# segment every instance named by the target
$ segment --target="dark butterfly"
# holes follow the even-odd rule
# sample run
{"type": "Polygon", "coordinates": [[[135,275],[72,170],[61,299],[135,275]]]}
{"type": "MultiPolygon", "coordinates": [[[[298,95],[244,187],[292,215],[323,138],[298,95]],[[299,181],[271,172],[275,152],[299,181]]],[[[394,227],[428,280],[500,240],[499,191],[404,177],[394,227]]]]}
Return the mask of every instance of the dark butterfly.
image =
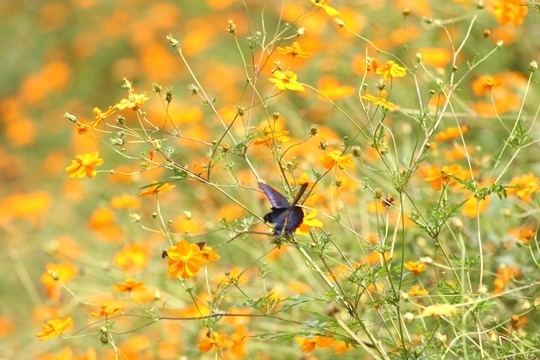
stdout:
{"type": "Polygon", "coordinates": [[[259,183],[259,186],[271,202],[272,206],[272,211],[263,217],[264,221],[275,225],[274,235],[282,235],[289,236],[293,234],[303,221],[304,216],[302,208],[296,205],[298,201],[306,189],[308,185],[307,183],[301,185],[300,189],[291,205],[283,195],[271,187],[263,183],[259,183]]]}

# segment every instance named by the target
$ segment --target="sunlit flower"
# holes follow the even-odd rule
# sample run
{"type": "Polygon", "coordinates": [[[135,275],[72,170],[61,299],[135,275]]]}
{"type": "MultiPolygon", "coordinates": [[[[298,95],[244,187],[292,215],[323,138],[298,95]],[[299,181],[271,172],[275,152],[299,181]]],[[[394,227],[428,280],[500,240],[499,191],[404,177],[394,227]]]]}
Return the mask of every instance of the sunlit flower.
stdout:
{"type": "Polygon", "coordinates": [[[291,139],[288,135],[290,131],[284,131],[274,132],[268,125],[261,131],[264,136],[255,138],[253,142],[254,145],[263,145],[269,148],[273,143],[274,140],[278,143],[283,143],[287,142],[291,139]]]}
{"type": "Polygon", "coordinates": [[[107,317],[119,314],[124,310],[122,307],[109,304],[105,303],[104,302],[101,306],[101,310],[98,312],[92,312],[88,315],[93,318],[107,317]]]}
{"type": "Polygon", "coordinates": [[[511,180],[508,184],[506,191],[508,196],[515,196],[527,203],[531,202],[532,194],[540,191],[540,179],[535,176],[532,172],[528,172],[527,174],[515,176],[511,180]]]}
{"type": "Polygon", "coordinates": [[[334,8],[328,5],[329,4],[331,0],[311,0],[311,1],[314,5],[319,7],[323,9],[329,16],[335,16],[340,14],[340,12],[334,8]]]}
{"type": "Polygon", "coordinates": [[[393,61],[391,61],[393,60],[387,61],[385,65],[377,67],[376,74],[382,75],[383,79],[388,79],[396,77],[404,77],[406,74],[406,68],[400,66],[393,61]]]}
{"type": "Polygon", "coordinates": [[[140,207],[141,203],[140,199],[137,198],[127,194],[123,194],[121,195],[112,197],[110,202],[112,207],[118,209],[136,209],[140,207]]]}
{"type": "Polygon", "coordinates": [[[305,91],[304,87],[297,81],[297,76],[294,72],[290,71],[283,72],[279,70],[273,71],[274,78],[269,78],[269,81],[276,84],[275,86],[280,90],[288,89],[294,91],[305,91]]]}
{"type": "Polygon", "coordinates": [[[318,210],[314,209],[309,213],[304,215],[303,221],[299,227],[296,231],[296,234],[309,234],[310,230],[310,227],[321,227],[324,225],[323,224],[320,220],[316,218],[318,214],[318,210]]]}
{"type": "Polygon", "coordinates": [[[59,290],[60,284],[64,284],[73,279],[77,274],[77,269],[74,264],[68,263],[59,263],[61,264],[48,263],[46,266],[46,272],[41,275],[41,281],[45,288],[46,293],[49,298],[54,301],[58,301],[60,298],[60,292],[59,290]]]}
{"type": "Polygon", "coordinates": [[[436,141],[442,142],[447,141],[454,140],[452,139],[459,138],[463,133],[463,135],[468,132],[469,128],[468,124],[464,124],[459,127],[450,127],[445,130],[438,133],[435,136],[436,141]]]}
{"type": "Polygon", "coordinates": [[[494,279],[493,284],[494,287],[493,294],[497,294],[502,293],[505,287],[514,279],[521,275],[521,271],[514,267],[501,264],[497,271],[497,277],[494,279]]]}
{"type": "Polygon", "coordinates": [[[456,183],[455,179],[462,179],[463,175],[463,171],[460,165],[455,164],[450,166],[444,166],[441,168],[434,166],[427,170],[427,175],[424,180],[430,182],[430,186],[435,190],[441,190],[443,186],[454,186],[456,183]]]}
{"type": "Polygon", "coordinates": [[[335,343],[335,339],[329,337],[319,336],[313,336],[309,337],[296,338],[298,343],[302,348],[302,353],[309,353],[314,351],[316,347],[322,348],[331,346],[335,343]]]}
{"type": "Polygon", "coordinates": [[[204,246],[201,250],[202,253],[207,262],[213,262],[217,261],[221,258],[217,251],[215,250],[211,247],[207,245],[204,245],[204,246]]]}
{"type": "Polygon", "coordinates": [[[419,317],[423,317],[432,316],[437,318],[444,317],[448,317],[453,315],[459,312],[459,308],[453,305],[449,304],[435,304],[437,305],[432,305],[425,308],[419,315],[419,317]]]}
{"type": "Polygon", "coordinates": [[[481,214],[485,212],[489,206],[491,202],[491,198],[487,197],[481,200],[479,200],[473,196],[470,196],[465,202],[461,210],[462,214],[470,218],[476,218],[477,214],[481,214]]]}
{"type": "Polygon", "coordinates": [[[131,86],[129,89],[129,94],[128,99],[122,99],[116,106],[119,110],[123,110],[127,108],[134,110],[136,110],[140,108],[149,98],[146,94],[147,93],[140,94],[136,94],[134,89],[131,86]]]}
{"type": "Polygon", "coordinates": [[[519,236],[519,240],[520,240],[524,243],[528,243],[536,237],[536,231],[532,229],[528,228],[520,231],[519,236]]]}
{"type": "Polygon", "coordinates": [[[97,172],[93,167],[99,166],[103,164],[103,159],[99,158],[99,154],[97,150],[96,152],[77,155],[75,159],[71,161],[70,166],[66,167],[65,170],[69,175],[69,179],[76,178],[80,179],[86,176],[92,178],[96,176],[97,172]]]}
{"type": "Polygon", "coordinates": [[[422,296],[426,296],[429,294],[428,291],[425,290],[420,287],[415,285],[416,286],[412,286],[410,292],[409,290],[408,294],[410,297],[422,296]]]}
{"type": "Polygon", "coordinates": [[[144,190],[139,193],[138,196],[150,196],[159,194],[164,193],[173,189],[177,185],[166,183],[168,182],[159,182],[155,180],[154,180],[151,185],[148,186],[144,188],[144,190]]]}
{"type": "Polygon", "coordinates": [[[125,292],[129,293],[137,291],[140,291],[145,289],[144,282],[138,282],[132,279],[126,279],[125,283],[118,284],[113,287],[113,289],[119,292],[125,292]]]}
{"type": "Polygon", "coordinates": [[[386,100],[387,95],[387,91],[384,89],[380,90],[379,94],[380,95],[376,96],[370,94],[362,95],[361,98],[362,98],[377,105],[387,108],[391,110],[395,109],[396,105],[393,103],[386,100]]]}
{"type": "Polygon", "coordinates": [[[452,162],[463,159],[473,154],[475,150],[472,146],[468,145],[467,144],[464,148],[462,145],[454,144],[450,150],[444,150],[441,152],[445,160],[452,162]]]}
{"type": "Polygon", "coordinates": [[[524,6],[524,2],[521,0],[502,0],[493,2],[493,14],[498,20],[501,25],[512,24],[513,26],[517,26],[522,23],[526,15],[528,10],[527,6],[524,6]]]}
{"type": "Polygon", "coordinates": [[[109,106],[109,108],[104,112],[101,111],[98,107],[94,107],[93,112],[95,119],[91,124],[93,128],[97,128],[103,120],[107,117],[111,115],[116,111],[116,107],[114,106],[109,106]]]}
{"type": "Polygon", "coordinates": [[[61,335],[67,328],[73,324],[72,318],[69,317],[65,319],[57,319],[49,320],[46,324],[42,326],[42,332],[36,335],[40,341],[44,341],[61,335]]]}
{"type": "Polygon", "coordinates": [[[185,278],[190,278],[195,276],[203,265],[206,263],[206,258],[204,253],[202,252],[197,244],[190,243],[185,240],[177,242],[177,245],[173,246],[167,250],[168,260],[168,272],[171,277],[176,278],[180,277],[185,278]]]}
{"type": "Polygon", "coordinates": [[[233,341],[227,339],[227,334],[220,334],[216,332],[209,332],[206,338],[200,342],[197,346],[200,350],[200,351],[204,353],[210,351],[214,346],[219,349],[230,347],[234,345],[233,341]]]}
{"type": "Polygon", "coordinates": [[[415,275],[417,275],[424,271],[427,267],[428,266],[424,263],[417,261],[409,261],[404,264],[404,267],[408,270],[415,275]]]}
{"type": "Polygon", "coordinates": [[[293,42],[292,46],[279,47],[276,49],[280,54],[285,55],[292,55],[292,57],[307,58],[311,56],[312,56],[312,52],[309,52],[302,50],[298,42],[293,42]]]}
{"type": "Polygon", "coordinates": [[[341,169],[350,168],[354,167],[354,163],[352,154],[342,155],[342,152],[338,150],[335,150],[327,154],[321,156],[320,159],[322,162],[322,166],[326,169],[330,169],[336,165],[338,165],[341,169]]]}

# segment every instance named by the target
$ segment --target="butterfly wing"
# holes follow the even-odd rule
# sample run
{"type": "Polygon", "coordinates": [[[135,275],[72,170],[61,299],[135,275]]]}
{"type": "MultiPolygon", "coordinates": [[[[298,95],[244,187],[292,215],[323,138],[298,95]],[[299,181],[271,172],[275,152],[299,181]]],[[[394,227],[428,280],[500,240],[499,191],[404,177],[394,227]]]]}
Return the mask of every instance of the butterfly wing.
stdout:
{"type": "Polygon", "coordinates": [[[290,204],[285,197],[276,190],[269,186],[263,183],[259,183],[260,188],[265,194],[268,198],[272,205],[273,210],[274,209],[286,209],[290,207],[290,204]]]}
{"type": "Polygon", "coordinates": [[[287,221],[287,217],[289,213],[289,209],[287,208],[275,209],[277,208],[272,208],[272,212],[266,214],[263,218],[264,221],[275,225],[274,231],[274,235],[278,235],[282,233],[283,229],[285,226],[287,221]]]}
{"type": "MultiPolygon", "coordinates": [[[[286,221],[284,229],[285,235],[289,236],[293,234],[300,225],[302,224],[304,216],[303,210],[299,207],[298,206],[294,206],[293,208],[288,211],[288,214],[286,218],[286,221]]],[[[276,224],[276,228],[277,230],[277,226],[276,224]]]]}

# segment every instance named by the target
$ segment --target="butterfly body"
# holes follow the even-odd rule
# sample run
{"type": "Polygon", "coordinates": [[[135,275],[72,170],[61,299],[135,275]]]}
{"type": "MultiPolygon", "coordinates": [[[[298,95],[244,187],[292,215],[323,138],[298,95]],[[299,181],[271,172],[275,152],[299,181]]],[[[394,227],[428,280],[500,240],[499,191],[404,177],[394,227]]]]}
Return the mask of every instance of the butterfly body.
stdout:
{"type": "Polygon", "coordinates": [[[287,199],[275,189],[263,183],[259,183],[259,187],[261,188],[272,204],[271,212],[267,214],[263,217],[264,222],[275,224],[274,234],[275,236],[283,234],[286,236],[290,236],[293,234],[303,221],[304,214],[302,208],[296,205],[299,199],[307,187],[307,183],[302,185],[299,192],[292,203],[289,203],[287,199]]]}

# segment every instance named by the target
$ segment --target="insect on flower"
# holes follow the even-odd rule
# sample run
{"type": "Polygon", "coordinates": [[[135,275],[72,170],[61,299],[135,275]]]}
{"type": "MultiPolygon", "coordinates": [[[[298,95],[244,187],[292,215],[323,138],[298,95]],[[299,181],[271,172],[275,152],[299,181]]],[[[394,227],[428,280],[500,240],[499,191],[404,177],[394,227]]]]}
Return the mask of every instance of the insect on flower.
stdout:
{"type": "Polygon", "coordinates": [[[263,217],[264,221],[275,225],[274,236],[283,234],[286,236],[291,236],[302,223],[304,216],[302,208],[296,205],[298,201],[305,191],[308,185],[307,183],[302,184],[298,193],[291,204],[289,203],[285,197],[276,190],[269,186],[263,183],[259,183],[259,187],[261,188],[272,204],[271,212],[267,214],[263,217]]]}

